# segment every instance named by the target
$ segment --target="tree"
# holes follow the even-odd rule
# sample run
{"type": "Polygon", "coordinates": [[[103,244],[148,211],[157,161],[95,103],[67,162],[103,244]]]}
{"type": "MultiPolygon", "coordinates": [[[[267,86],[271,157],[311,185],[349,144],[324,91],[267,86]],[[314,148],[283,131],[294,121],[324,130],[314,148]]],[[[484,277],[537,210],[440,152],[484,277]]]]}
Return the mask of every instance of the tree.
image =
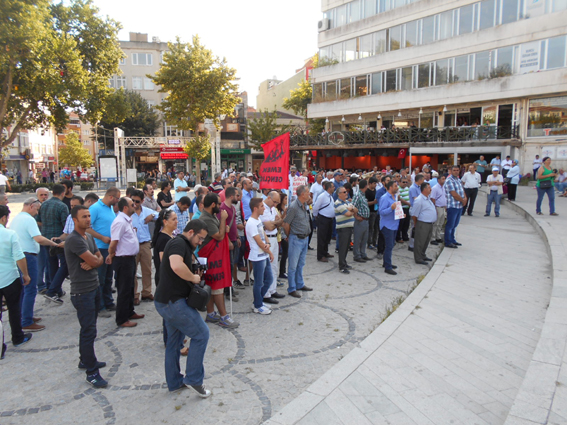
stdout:
{"type": "Polygon", "coordinates": [[[59,163],[62,164],[73,167],[79,167],[86,168],[92,166],[93,160],[88,149],[84,148],[81,143],[76,132],[69,132],[65,138],[65,147],[61,148],[59,152],[59,163]]]}
{"type": "Polygon", "coordinates": [[[179,38],[173,43],[168,43],[169,51],[164,53],[164,62],[155,76],[147,75],[153,80],[154,84],[161,86],[160,91],[168,95],[157,108],[162,111],[168,124],[174,125],[183,130],[196,130],[199,123],[204,123],[206,119],[211,119],[218,128],[220,123],[219,115],[232,115],[237,104],[241,102],[236,91],[239,87],[234,83],[236,70],[227,66],[225,58],[220,59],[202,45],[198,36],[194,36],[191,43],[181,43],[179,38]]]}
{"type": "Polygon", "coordinates": [[[260,112],[259,118],[253,119],[248,121],[249,137],[249,145],[256,149],[262,149],[261,145],[290,130],[292,126],[291,124],[277,124],[278,115],[277,111],[270,112],[266,109],[260,112]]]}
{"type": "Polygon", "coordinates": [[[316,134],[322,132],[325,127],[325,119],[309,119],[307,116],[308,105],[312,102],[312,86],[306,79],[298,83],[298,88],[290,91],[290,98],[285,98],[282,106],[286,109],[291,109],[298,115],[300,115],[305,118],[306,122],[309,126],[309,131],[316,134]]]}
{"type": "Polygon", "coordinates": [[[74,0],[53,4],[48,0],[1,0],[0,5],[0,81],[0,146],[7,146],[15,139],[21,130],[53,125],[60,131],[67,125],[69,112],[75,112],[84,120],[93,123],[100,119],[105,100],[112,91],[108,86],[108,79],[119,71],[118,63],[123,54],[119,46],[118,33],[120,26],[116,21],[98,16],[98,10],[90,0],[74,0]],[[4,130],[9,128],[9,132],[4,136],[4,130]]]}
{"type": "Polygon", "coordinates": [[[196,160],[197,168],[197,179],[200,180],[200,166],[202,161],[209,159],[211,155],[211,151],[212,147],[210,141],[210,134],[204,135],[198,135],[192,139],[184,148],[184,151],[188,154],[189,158],[193,158],[196,160]]]}
{"type": "Polygon", "coordinates": [[[113,92],[108,99],[105,106],[105,111],[99,125],[107,129],[111,129],[115,127],[120,127],[124,132],[125,137],[148,136],[153,136],[160,125],[160,119],[157,112],[138,92],[120,89],[113,92]]]}

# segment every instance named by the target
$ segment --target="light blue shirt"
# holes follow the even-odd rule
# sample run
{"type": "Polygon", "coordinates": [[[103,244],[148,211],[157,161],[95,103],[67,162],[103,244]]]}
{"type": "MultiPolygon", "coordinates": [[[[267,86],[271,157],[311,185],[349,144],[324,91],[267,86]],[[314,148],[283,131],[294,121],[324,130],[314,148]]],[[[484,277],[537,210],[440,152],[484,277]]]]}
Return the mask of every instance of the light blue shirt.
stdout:
{"type": "Polygon", "coordinates": [[[139,215],[136,211],[131,217],[132,219],[132,225],[136,230],[136,232],[139,243],[143,243],[151,241],[151,237],[148,224],[145,223],[145,220],[148,216],[153,215],[153,221],[155,221],[159,215],[159,213],[149,208],[142,206],[142,209],[139,215]]]}
{"type": "MultiPolygon", "coordinates": [[[[110,238],[111,234],[111,226],[117,215],[114,211],[112,206],[107,206],[100,198],[97,202],[90,206],[89,211],[91,215],[91,228],[96,232],[102,235],[110,238]]],[[[100,240],[95,237],[95,243],[99,249],[108,249],[109,245],[100,240]]]]}
{"type": "Polygon", "coordinates": [[[325,192],[319,196],[313,208],[313,215],[317,217],[320,213],[324,217],[332,219],[335,218],[335,211],[334,200],[332,196],[327,192],[325,192]]]}
{"type": "Polygon", "coordinates": [[[447,203],[445,191],[444,187],[439,184],[437,184],[432,190],[430,197],[430,199],[436,200],[435,201],[435,206],[438,207],[447,207],[447,203]]]}
{"type": "Polygon", "coordinates": [[[248,192],[246,190],[242,190],[242,205],[244,213],[245,218],[243,219],[248,220],[251,215],[250,202],[253,197],[253,195],[252,191],[248,192]]]}
{"type": "Polygon", "coordinates": [[[409,202],[410,200],[410,206],[414,207],[413,206],[415,198],[417,198],[421,193],[421,191],[420,186],[415,183],[410,187],[409,194],[409,198],[410,196],[409,202]]]}
{"type": "Polygon", "coordinates": [[[313,203],[317,203],[316,202],[320,194],[324,193],[324,189],[322,185],[316,182],[311,186],[310,192],[313,194],[313,203]]]}
{"type": "Polygon", "coordinates": [[[25,256],[20,246],[17,233],[15,231],[7,229],[2,225],[0,223],[0,239],[3,243],[0,243],[0,289],[11,285],[14,281],[20,277],[19,270],[16,263],[18,261],[25,258],[25,256]]]}
{"type": "Polygon", "coordinates": [[[197,210],[194,214],[192,219],[195,220],[199,219],[201,215],[201,211],[199,210],[197,210]]]}
{"type": "Polygon", "coordinates": [[[422,222],[429,223],[434,223],[437,219],[437,214],[434,206],[430,199],[422,194],[415,199],[414,205],[411,210],[411,215],[417,217],[417,220],[422,222]]]}
{"type": "Polygon", "coordinates": [[[431,178],[431,180],[429,180],[430,187],[432,188],[438,184],[438,179],[436,177],[432,177],[434,178],[431,178]]]}
{"type": "Polygon", "coordinates": [[[15,231],[19,239],[20,246],[23,252],[35,254],[39,253],[40,245],[32,238],[42,235],[35,219],[27,212],[20,212],[12,221],[10,225],[10,230],[15,231]]]}
{"type": "Polygon", "coordinates": [[[395,220],[395,210],[391,209],[392,204],[397,201],[390,193],[386,192],[380,199],[379,204],[380,224],[380,230],[384,227],[391,230],[398,230],[399,224],[399,220],[395,220]]]}
{"type": "Polygon", "coordinates": [[[175,202],[179,201],[183,196],[187,196],[187,192],[185,191],[177,191],[177,187],[183,187],[185,188],[189,186],[185,180],[175,179],[173,187],[174,187],[175,191],[175,202]]]}
{"type": "Polygon", "coordinates": [[[65,226],[63,230],[63,233],[67,234],[71,234],[74,230],[74,222],[70,213],[69,216],[67,218],[65,226]]]}
{"type": "Polygon", "coordinates": [[[511,184],[518,184],[520,179],[520,168],[518,164],[514,164],[514,165],[508,172],[506,177],[511,179],[511,184]]]}

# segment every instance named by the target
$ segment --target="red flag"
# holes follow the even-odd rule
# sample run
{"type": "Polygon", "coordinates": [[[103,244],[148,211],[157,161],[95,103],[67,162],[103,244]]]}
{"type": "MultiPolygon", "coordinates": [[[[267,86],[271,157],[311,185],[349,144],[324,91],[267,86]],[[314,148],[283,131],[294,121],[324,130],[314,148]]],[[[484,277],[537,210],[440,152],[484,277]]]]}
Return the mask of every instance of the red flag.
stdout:
{"type": "Polygon", "coordinates": [[[289,156],[290,134],[288,132],[262,145],[264,152],[265,159],[260,168],[261,181],[260,184],[260,189],[288,189],[289,185],[288,172],[289,174],[289,156]]]}
{"type": "Polygon", "coordinates": [[[399,150],[398,159],[404,159],[406,157],[407,151],[407,150],[403,148],[399,150]]]}
{"type": "Polygon", "coordinates": [[[222,241],[211,239],[208,244],[200,248],[198,255],[203,258],[207,258],[207,264],[208,268],[204,276],[205,282],[214,290],[232,286],[232,280],[229,249],[228,238],[228,233],[222,241]]]}

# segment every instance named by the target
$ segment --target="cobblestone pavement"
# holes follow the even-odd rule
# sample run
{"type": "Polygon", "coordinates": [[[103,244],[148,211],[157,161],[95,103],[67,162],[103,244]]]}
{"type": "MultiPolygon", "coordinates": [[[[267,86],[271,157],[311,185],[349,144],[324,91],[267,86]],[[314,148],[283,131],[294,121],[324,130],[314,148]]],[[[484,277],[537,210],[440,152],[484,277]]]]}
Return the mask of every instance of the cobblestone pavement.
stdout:
{"type": "MultiPolygon", "coordinates": [[[[0,374],[3,390],[0,394],[0,424],[61,424],[190,423],[197,420],[203,424],[257,424],[266,420],[301,393],[327,370],[355,347],[379,325],[387,306],[414,285],[417,278],[428,271],[428,267],[414,264],[412,253],[407,251],[407,244],[397,244],[393,262],[399,266],[397,276],[385,275],[377,258],[366,264],[353,263],[354,270],[347,276],[338,273],[336,253],[329,263],[316,262],[315,251],[309,251],[305,270],[306,284],[315,289],[298,300],[287,296],[269,317],[251,313],[252,291],[250,287],[240,291],[240,301],[233,304],[234,316],[242,325],[232,332],[212,324],[210,339],[205,358],[206,377],[205,383],[213,392],[213,397],[201,400],[188,390],[173,394],[167,391],[163,369],[164,349],[161,331],[161,320],[152,303],[143,302],[135,311],[146,315],[135,329],[116,328],[114,317],[98,319],[98,337],[95,347],[99,360],[109,363],[100,373],[110,382],[107,389],[95,390],[86,383],[84,372],[77,369],[79,327],[75,312],[66,295],[64,306],[56,307],[41,296],[37,297],[35,316],[42,316],[46,330],[35,334],[29,343],[17,350],[9,342],[5,360],[0,362],[0,374]]],[[[10,196],[12,216],[20,211],[24,195],[10,196]]],[[[436,246],[427,254],[434,259],[439,253],[436,246]]],[[[5,316],[5,335],[9,338],[9,325],[5,316]]],[[[69,293],[69,282],[65,281],[64,288],[69,293]]],[[[310,244],[316,246],[316,238],[310,244]]],[[[371,258],[377,256],[370,251],[371,258]]]]}

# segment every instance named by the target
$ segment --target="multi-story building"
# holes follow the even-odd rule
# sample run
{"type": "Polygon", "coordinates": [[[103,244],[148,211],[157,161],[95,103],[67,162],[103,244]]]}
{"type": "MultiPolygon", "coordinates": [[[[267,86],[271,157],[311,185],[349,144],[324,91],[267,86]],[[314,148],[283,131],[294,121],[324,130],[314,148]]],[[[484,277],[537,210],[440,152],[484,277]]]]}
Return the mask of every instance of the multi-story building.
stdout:
{"type": "Polygon", "coordinates": [[[322,0],[323,19],[319,23],[319,62],[321,66],[312,72],[313,102],[309,108],[309,118],[326,118],[329,133],[318,148],[309,139],[296,140],[297,149],[318,149],[321,159],[320,166],[358,168],[388,164],[401,166],[403,159],[397,159],[399,147],[409,149],[414,164],[466,163],[483,154],[489,159],[497,154],[511,156],[520,160],[523,172],[531,171],[534,155],[553,157],[557,167],[567,165],[567,70],[566,66],[567,32],[567,0],[353,0],[322,0]]]}

